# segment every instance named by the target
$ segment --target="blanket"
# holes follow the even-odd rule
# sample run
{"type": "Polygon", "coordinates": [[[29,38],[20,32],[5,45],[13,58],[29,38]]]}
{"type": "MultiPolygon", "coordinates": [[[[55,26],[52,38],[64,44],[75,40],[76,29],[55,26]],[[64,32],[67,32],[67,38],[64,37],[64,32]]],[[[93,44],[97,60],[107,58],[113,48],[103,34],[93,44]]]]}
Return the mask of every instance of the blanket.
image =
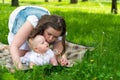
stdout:
{"type": "MultiPolygon", "coordinates": [[[[68,66],[69,67],[73,66],[76,62],[77,61],[81,62],[84,56],[87,51],[93,51],[94,49],[94,47],[89,47],[77,44],[67,41],[66,42],[66,50],[64,54],[67,58],[69,63],[68,66]]],[[[10,69],[14,68],[10,53],[9,52],[9,45],[1,43],[0,44],[0,64],[1,66],[5,66],[6,68],[10,69]]],[[[24,69],[28,69],[28,67],[26,66],[24,66],[24,69]]]]}

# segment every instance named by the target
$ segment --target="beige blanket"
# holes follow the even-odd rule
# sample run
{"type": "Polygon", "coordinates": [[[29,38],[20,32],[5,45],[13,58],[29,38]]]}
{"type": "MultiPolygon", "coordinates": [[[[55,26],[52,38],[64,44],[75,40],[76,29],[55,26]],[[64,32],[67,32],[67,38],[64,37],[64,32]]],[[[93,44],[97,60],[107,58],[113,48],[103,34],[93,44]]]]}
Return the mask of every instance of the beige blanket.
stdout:
{"type": "MultiPolygon", "coordinates": [[[[71,66],[77,61],[82,61],[83,58],[85,53],[89,50],[89,51],[93,51],[95,49],[92,47],[88,47],[81,45],[76,44],[66,41],[66,50],[65,54],[69,62],[69,65],[67,66],[71,66]]],[[[12,63],[11,56],[9,52],[9,46],[6,44],[0,43],[0,64],[1,66],[5,66],[6,68],[10,69],[14,67],[12,63]]],[[[25,67],[26,69],[26,66],[25,67]]]]}

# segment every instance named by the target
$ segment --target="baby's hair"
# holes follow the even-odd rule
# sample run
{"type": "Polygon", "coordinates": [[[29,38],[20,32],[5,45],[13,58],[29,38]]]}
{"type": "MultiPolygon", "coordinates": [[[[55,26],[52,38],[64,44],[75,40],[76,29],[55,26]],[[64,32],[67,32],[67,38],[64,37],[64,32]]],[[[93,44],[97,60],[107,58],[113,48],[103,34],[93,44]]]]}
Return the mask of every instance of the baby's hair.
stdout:
{"type": "Polygon", "coordinates": [[[31,49],[34,50],[34,46],[35,48],[38,43],[34,43],[36,37],[37,38],[39,36],[43,37],[41,36],[43,35],[37,35],[33,38],[28,38],[28,44],[31,49]]]}

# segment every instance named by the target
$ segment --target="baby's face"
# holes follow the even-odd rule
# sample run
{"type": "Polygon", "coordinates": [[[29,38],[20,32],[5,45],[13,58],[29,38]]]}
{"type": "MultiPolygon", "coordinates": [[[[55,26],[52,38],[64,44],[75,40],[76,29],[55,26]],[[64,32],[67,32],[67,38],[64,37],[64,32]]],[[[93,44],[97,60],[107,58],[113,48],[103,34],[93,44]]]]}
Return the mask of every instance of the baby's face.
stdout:
{"type": "Polygon", "coordinates": [[[45,53],[49,48],[49,44],[46,42],[44,37],[40,35],[36,36],[33,42],[33,44],[37,45],[34,47],[36,48],[35,51],[37,50],[37,53],[45,53]]]}

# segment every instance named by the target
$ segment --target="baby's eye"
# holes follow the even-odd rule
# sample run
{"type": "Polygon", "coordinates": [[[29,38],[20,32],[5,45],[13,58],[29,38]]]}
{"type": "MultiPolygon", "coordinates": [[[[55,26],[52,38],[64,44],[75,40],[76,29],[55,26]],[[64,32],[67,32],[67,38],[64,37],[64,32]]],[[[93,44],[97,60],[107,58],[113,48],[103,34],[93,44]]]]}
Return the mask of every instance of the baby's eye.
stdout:
{"type": "Polygon", "coordinates": [[[44,42],[40,43],[43,44],[44,44],[44,42]]]}
{"type": "Polygon", "coordinates": [[[39,42],[40,44],[44,44],[44,42],[39,42]]]}

